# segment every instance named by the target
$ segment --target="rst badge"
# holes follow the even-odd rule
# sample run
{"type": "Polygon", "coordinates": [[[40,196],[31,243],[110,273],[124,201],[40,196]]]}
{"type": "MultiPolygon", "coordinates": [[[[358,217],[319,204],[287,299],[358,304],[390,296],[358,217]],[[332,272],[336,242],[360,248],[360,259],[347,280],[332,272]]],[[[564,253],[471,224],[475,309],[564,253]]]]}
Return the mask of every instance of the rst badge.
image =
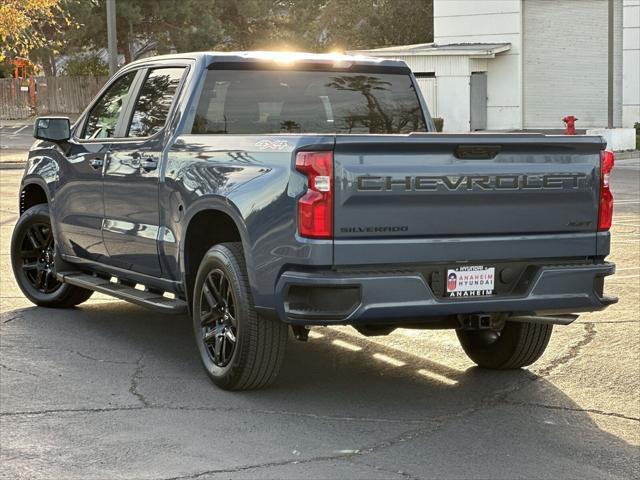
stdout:
{"type": "Polygon", "coordinates": [[[495,292],[495,267],[473,266],[465,266],[447,270],[447,287],[446,292],[448,297],[467,297],[493,295],[495,292]]]}

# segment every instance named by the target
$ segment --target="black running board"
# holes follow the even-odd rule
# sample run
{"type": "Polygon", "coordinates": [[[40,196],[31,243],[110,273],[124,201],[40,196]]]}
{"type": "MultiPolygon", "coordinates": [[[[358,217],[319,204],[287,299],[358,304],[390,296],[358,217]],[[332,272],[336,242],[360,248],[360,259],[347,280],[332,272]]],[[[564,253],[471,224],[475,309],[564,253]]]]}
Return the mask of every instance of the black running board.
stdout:
{"type": "Polygon", "coordinates": [[[168,298],[157,293],[145,290],[141,290],[119,283],[115,283],[103,278],[79,272],[61,272],[56,275],[59,280],[65,283],[101,293],[160,312],[170,314],[183,314],[187,312],[187,305],[185,301],[177,298],[168,298]]]}

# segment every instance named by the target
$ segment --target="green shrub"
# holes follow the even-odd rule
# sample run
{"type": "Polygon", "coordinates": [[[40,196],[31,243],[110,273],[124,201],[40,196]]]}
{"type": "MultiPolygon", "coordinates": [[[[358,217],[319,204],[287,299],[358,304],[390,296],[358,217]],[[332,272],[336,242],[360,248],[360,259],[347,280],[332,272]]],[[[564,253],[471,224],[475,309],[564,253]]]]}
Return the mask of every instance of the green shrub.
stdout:
{"type": "Polygon", "coordinates": [[[4,61],[0,62],[0,78],[11,78],[13,74],[13,67],[9,61],[5,59],[4,61]]]}
{"type": "Polygon", "coordinates": [[[109,74],[109,68],[107,63],[95,55],[79,55],[72,58],[64,65],[62,72],[63,74],[69,76],[83,76],[87,75],[98,76],[105,76],[109,74]]]}
{"type": "Polygon", "coordinates": [[[436,129],[437,132],[442,132],[443,130],[444,123],[444,119],[440,117],[434,117],[433,119],[436,129]]]}

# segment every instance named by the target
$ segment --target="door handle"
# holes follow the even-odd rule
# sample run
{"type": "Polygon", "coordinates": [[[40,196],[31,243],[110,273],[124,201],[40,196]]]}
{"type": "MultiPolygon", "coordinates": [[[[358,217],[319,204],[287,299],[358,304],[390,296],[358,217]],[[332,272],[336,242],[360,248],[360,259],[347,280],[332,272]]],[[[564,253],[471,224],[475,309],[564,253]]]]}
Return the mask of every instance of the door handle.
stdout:
{"type": "Polygon", "coordinates": [[[94,158],[89,161],[90,166],[95,170],[101,169],[102,168],[104,164],[104,160],[101,158],[94,158]]]}
{"type": "Polygon", "coordinates": [[[158,157],[154,156],[149,156],[141,155],[140,160],[140,167],[147,172],[156,169],[158,165],[158,157]]]}

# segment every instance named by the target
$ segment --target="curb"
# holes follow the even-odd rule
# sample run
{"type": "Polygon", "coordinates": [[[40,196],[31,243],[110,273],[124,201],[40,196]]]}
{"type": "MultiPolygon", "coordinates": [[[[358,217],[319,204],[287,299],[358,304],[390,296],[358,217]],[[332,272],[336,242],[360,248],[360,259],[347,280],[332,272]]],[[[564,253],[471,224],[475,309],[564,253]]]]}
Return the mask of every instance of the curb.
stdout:
{"type": "Polygon", "coordinates": [[[615,159],[618,160],[625,160],[636,159],[634,160],[640,159],[640,151],[636,150],[632,150],[634,151],[628,151],[614,152],[615,154],[615,159]]]}
{"type": "Polygon", "coordinates": [[[26,164],[26,162],[0,162],[0,170],[17,170],[24,169],[26,164]]]}

